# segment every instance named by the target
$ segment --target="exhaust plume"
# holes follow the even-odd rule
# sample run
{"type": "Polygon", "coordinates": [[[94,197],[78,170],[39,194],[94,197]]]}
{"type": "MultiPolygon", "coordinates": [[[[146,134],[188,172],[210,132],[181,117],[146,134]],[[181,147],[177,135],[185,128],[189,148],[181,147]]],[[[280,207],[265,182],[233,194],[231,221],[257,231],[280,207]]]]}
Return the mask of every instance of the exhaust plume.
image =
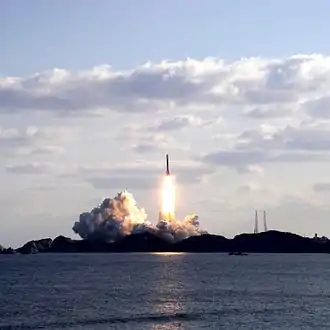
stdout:
{"type": "Polygon", "coordinates": [[[163,218],[163,220],[167,220],[169,221],[175,217],[175,185],[174,178],[169,175],[165,175],[164,180],[162,194],[161,215],[159,216],[163,218]]]}
{"type": "Polygon", "coordinates": [[[107,198],[99,205],[94,208],[89,212],[81,213],[78,221],[74,223],[73,231],[83,239],[96,240],[101,240],[109,242],[114,242],[127,235],[148,231],[169,241],[178,241],[193,236],[200,235],[206,232],[200,230],[199,223],[197,215],[187,215],[183,221],[178,220],[173,217],[169,222],[166,218],[162,219],[161,216],[156,226],[147,220],[147,214],[143,208],[138,208],[137,204],[132,194],[126,191],[118,193],[115,198],[107,198]]]}
{"type": "Polygon", "coordinates": [[[73,231],[78,234],[84,239],[96,239],[108,241],[115,241],[126,235],[128,235],[138,231],[145,230],[150,224],[146,221],[147,215],[143,208],[139,209],[136,204],[133,195],[126,191],[124,191],[117,194],[117,196],[113,198],[106,198],[101,204],[90,211],[80,214],[79,221],[75,222],[73,227],[73,231]]]}

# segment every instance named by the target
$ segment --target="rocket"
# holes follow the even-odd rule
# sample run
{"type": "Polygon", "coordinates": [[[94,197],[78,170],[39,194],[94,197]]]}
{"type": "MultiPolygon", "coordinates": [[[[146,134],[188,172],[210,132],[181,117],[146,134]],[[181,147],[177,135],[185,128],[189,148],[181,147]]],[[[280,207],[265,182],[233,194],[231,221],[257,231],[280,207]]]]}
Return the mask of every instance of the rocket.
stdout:
{"type": "Polygon", "coordinates": [[[170,175],[169,164],[169,157],[167,153],[166,156],[166,176],[169,176],[170,175]]]}

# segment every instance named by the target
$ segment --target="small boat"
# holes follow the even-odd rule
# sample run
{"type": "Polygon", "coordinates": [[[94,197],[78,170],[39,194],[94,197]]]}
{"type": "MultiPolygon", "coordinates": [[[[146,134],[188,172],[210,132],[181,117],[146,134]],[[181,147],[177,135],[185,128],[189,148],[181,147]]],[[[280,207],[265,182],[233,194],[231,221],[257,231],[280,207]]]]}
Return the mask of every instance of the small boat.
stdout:
{"type": "Polygon", "coordinates": [[[232,255],[242,256],[246,256],[249,254],[242,252],[230,252],[227,254],[232,255]]]}

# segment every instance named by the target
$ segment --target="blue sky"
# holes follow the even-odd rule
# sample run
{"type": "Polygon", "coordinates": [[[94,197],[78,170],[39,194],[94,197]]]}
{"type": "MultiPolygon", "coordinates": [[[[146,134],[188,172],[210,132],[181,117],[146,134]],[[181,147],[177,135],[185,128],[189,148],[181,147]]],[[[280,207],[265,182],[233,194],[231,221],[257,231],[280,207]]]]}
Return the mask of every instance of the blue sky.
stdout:
{"type": "Polygon", "coordinates": [[[187,57],[202,58],[210,55],[230,59],[235,59],[245,56],[287,56],[295,53],[328,52],[330,47],[327,40],[330,5],[328,0],[303,1],[294,0],[288,1],[236,0],[232,1],[210,0],[201,1],[193,0],[167,1],[143,0],[139,1],[129,0],[116,1],[112,0],[49,1],[35,0],[26,1],[16,0],[3,0],[1,4],[0,17],[1,26],[0,33],[0,73],[7,75],[22,75],[55,67],[78,69],[88,68],[97,64],[110,63],[119,68],[128,68],[147,61],[159,61],[165,58],[176,60],[187,57]]]}
{"type": "MultiPolygon", "coordinates": [[[[170,0],[166,1],[54,0],[2,0],[0,7],[0,200],[1,219],[0,244],[16,246],[29,239],[62,234],[77,237],[71,228],[81,213],[90,210],[106,197],[112,197],[125,188],[132,192],[140,208],[145,208],[149,220],[155,224],[160,206],[160,185],[164,168],[164,155],[170,152],[172,168],[177,180],[176,212],[180,220],[189,213],[198,213],[203,229],[228,236],[253,230],[255,209],[266,209],[269,215],[269,228],[291,231],[312,236],[315,231],[330,236],[330,208],[328,204],[330,189],[329,154],[330,136],[330,47],[328,41],[330,2],[326,0],[304,1],[271,1],[170,0]]],[[[140,220],[144,211],[132,208],[140,220]]]]}

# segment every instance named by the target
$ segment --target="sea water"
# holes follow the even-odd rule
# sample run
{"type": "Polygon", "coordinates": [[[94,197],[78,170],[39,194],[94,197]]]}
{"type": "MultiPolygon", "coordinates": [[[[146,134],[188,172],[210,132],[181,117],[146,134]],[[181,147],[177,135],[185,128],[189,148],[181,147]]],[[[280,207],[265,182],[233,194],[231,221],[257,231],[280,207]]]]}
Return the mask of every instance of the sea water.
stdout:
{"type": "Polygon", "coordinates": [[[230,256],[225,254],[141,254],[50,254],[24,255],[0,255],[0,329],[176,329],[330,329],[330,255],[260,254],[251,254],[247,256],[230,256]]]}

